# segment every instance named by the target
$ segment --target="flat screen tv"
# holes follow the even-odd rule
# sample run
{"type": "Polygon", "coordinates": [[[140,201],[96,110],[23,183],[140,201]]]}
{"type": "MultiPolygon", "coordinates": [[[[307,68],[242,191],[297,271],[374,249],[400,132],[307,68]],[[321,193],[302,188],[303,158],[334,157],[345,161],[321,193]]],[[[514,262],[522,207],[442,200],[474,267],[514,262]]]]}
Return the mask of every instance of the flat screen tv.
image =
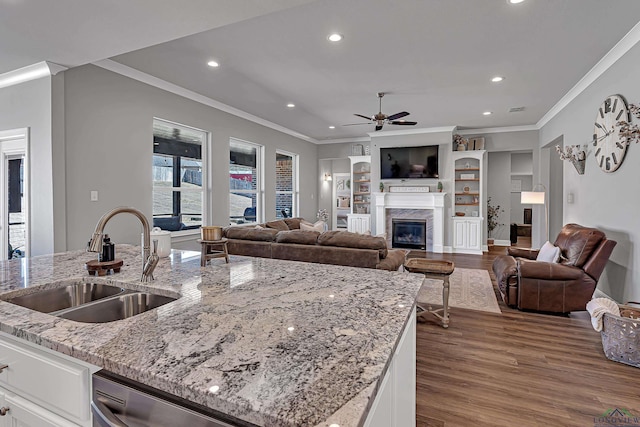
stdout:
{"type": "Polygon", "coordinates": [[[431,146],[380,148],[380,173],[381,179],[406,179],[439,178],[438,157],[438,144],[431,146]]]}

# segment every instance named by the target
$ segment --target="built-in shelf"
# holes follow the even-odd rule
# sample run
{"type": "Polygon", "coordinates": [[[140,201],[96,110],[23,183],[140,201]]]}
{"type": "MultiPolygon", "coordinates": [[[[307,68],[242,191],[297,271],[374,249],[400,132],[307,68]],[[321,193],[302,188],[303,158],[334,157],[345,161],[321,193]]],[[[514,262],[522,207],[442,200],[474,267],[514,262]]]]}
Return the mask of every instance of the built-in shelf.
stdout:
{"type": "Polygon", "coordinates": [[[461,168],[459,169],[455,169],[456,172],[473,171],[478,171],[481,169],[479,168],[461,168]]]}
{"type": "Polygon", "coordinates": [[[369,180],[355,180],[352,182],[361,183],[367,183],[371,181],[369,180]]]}
{"type": "Polygon", "coordinates": [[[456,206],[479,206],[479,203],[456,203],[456,206]]]}
{"type": "Polygon", "coordinates": [[[456,196],[479,196],[479,193],[477,192],[472,193],[468,192],[464,192],[460,193],[455,193],[456,196]]]}
{"type": "Polygon", "coordinates": [[[479,178],[475,178],[473,179],[455,179],[456,182],[469,181],[480,181],[480,179],[479,178]]]}
{"type": "Polygon", "coordinates": [[[368,174],[371,172],[369,171],[354,171],[353,174],[355,175],[364,174],[368,174]]]}
{"type": "Polygon", "coordinates": [[[354,204],[361,204],[365,205],[365,204],[367,205],[371,203],[369,202],[356,202],[358,201],[354,202],[354,204]]]}

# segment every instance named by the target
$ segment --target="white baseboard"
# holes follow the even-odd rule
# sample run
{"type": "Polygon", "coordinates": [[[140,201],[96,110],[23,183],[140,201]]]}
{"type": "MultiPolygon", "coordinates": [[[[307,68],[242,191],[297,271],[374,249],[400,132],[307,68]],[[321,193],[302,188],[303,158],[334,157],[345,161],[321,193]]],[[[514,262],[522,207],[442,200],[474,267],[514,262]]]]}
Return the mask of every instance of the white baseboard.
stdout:
{"type": "Polygon", "coordinates": [[[511,246],[511,241],[509,240],[494,240],[494,245],[497,246],[511,246]]]}

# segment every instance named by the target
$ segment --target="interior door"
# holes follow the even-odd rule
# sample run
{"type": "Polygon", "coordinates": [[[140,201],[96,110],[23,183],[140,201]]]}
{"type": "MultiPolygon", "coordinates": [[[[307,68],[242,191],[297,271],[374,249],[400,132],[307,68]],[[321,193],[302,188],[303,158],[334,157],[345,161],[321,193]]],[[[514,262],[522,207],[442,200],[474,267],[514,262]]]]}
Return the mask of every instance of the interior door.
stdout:
{"type": "Polygon", "coordinates": [[[27,129],[8,131],[0,131],[0,194],[3,198],[0,202],[0,259],[8,259],[27,256],[29,251],[28,244],[29,240],[28,225],[28,180],[27,157],[27,140],[28,136],[27,129]]]}

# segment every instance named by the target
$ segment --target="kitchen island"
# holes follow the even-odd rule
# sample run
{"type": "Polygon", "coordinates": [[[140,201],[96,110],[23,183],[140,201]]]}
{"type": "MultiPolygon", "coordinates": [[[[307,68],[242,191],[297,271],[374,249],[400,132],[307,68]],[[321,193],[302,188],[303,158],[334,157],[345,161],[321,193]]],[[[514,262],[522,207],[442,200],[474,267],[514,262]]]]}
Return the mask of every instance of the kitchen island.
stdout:
{"type": "MultiPolygon", "coordinates": [[[[154,273],[156,280],[150,283],[139,283],[141,260],[139,247],[118,244],[116,256],[126,261],[121,273],[98,278],[88,276],[83,264],[96,255],[79,251],[0,263],[0,298],[4,299],[32,292],[42,286],[62,286],[62,281],[77,280],[117,284],[128,289],[145,290],[179,299],[161,307],[124,320],[100,324],[80,323],[33,311],[4,301],[0,302],[0,331],[94,365],[121,376],[249,423],[260,426],[359,426],[364,424],[405,329],[412,327],[415,299],[423,280],[421,275],[416,274],[257,258],[232,257],[230,264],[214,261],[211,266],[200,267],[200,253],[174,250],[170,257],[161,259],[154,273]]],[[[415,374],[415,366],[403,366],[411,371],[415,374]]]]}

